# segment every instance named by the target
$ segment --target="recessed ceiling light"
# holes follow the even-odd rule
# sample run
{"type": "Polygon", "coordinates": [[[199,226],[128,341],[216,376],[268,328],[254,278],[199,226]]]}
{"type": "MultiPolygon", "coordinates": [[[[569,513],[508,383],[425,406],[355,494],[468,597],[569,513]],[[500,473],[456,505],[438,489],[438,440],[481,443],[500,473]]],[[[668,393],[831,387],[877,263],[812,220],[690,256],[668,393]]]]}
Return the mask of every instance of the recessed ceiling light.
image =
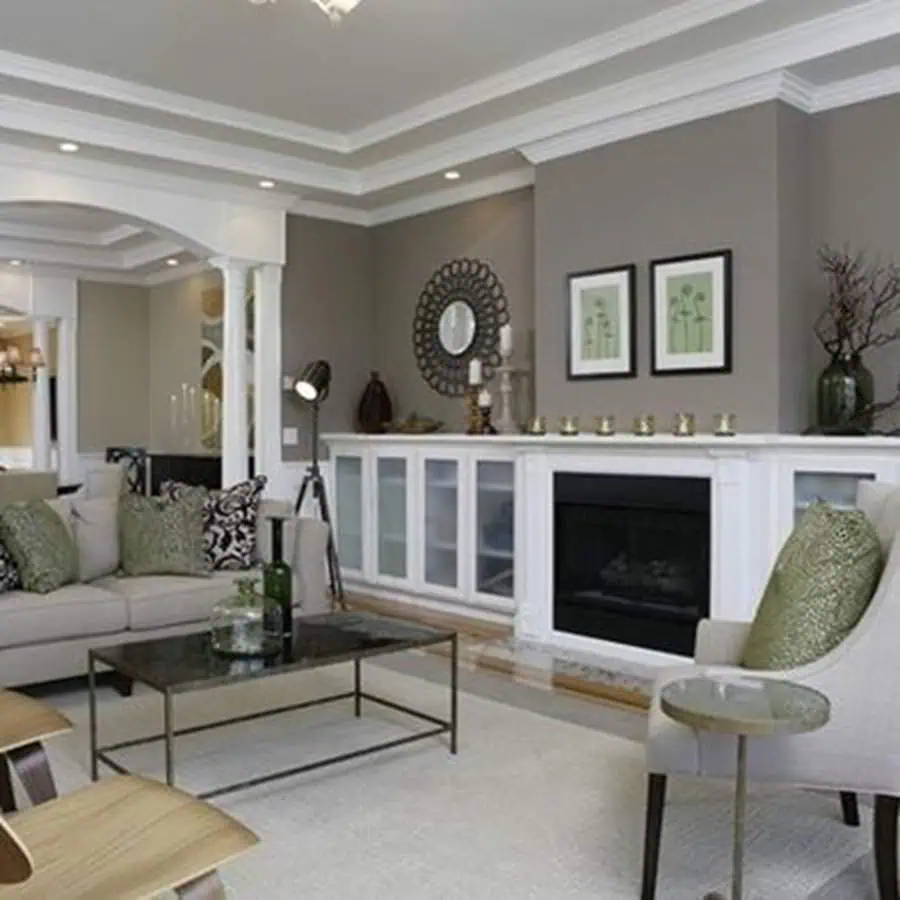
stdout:
{"type": "Polygon", "coordinates": [[[80,148],[78,144],[74,142],[68,141],[59,144],[59,151],[66,153],[77,153],[80,148]]]}
{"type": "Polygon", "coordinates": [[[171,267],[179,266],[179,260],[176,258],[169,258],[166,260],[166,264],[171,267]]]}
{"type": "Polygon", "coordinates": [[[263,189],[269,190],[275,188],[276,184],[273,180],[267,179],[263,179],[258,182],[258,186],[263,189]]]}
{"type": "Polygon", "coordinates": [[[449,170],[444,173],[444,179],[451,181],[460,180],[461,176],[460,172],[456,170],[449,170]]]}
{"type": "Polygon", "coordinates": [[[13,259],[9,261],[9,265],[12,266],[17,267],[22,266],[23,262],[22,260],[18,259],[13,259]]]}

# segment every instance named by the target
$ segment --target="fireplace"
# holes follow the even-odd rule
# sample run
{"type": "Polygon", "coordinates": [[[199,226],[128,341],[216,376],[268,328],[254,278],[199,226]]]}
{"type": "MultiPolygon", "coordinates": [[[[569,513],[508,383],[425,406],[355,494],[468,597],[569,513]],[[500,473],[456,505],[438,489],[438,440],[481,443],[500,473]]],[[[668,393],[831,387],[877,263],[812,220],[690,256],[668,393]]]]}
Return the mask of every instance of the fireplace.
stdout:
{"type": "Polygon", "coordinates": [[[710,482],[709,478],[559,473],[554,475],[554,593],[553,618],[555,630],[683,655],[692,655],[697,622],[710,614],[710,482]]]}

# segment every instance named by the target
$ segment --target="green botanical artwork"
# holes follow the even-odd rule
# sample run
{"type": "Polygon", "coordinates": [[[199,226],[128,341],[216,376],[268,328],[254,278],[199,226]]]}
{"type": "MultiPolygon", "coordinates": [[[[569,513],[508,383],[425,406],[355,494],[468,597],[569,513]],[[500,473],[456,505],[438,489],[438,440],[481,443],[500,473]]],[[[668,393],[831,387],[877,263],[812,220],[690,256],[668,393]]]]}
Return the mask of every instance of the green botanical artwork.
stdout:
{"type": "Polygon", "coordinates": [[[617,359],[622,356],[619,310],[620,287],[613,285],[585,289],[581,292],[580,301],[581,341],[581,359],[595,361],[617,359]]]}
{"type": "Polygon", "coordinates": [[[665,282],[667,302],[667,353],[671,355],[709,353],[713,351],[713,276],[711,272],[699,272],[690,274],[668,277],[665,282]]]}

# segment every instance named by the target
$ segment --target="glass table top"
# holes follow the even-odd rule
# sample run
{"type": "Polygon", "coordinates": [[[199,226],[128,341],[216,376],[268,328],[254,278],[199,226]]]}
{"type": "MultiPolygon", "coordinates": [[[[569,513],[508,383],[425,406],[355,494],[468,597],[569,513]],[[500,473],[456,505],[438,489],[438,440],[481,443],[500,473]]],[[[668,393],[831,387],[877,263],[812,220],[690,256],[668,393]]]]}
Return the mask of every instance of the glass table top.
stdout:
{"type": "Polygon", "coordinates": [[[212,649],[208,632],[131,643],[90,650],[96,662],[108,664],[121,673],[160,690],[178,692],[280,674],[436,644],[451,640],[456,632],[417,624],[365,612],[338,612],[295,619],[292,646],[280,655],[270,658],[235,658],[221,655],[212,649]]]}
{"type": "Polygon", "coordinates": [[[699,730],[761,736],[779,733],[799,733],[816,730],[826,724],[830,715],[830,704],[826,696],[815,690],[789,681],[728,674],[716,675],[700,675],[673,681],[662,688],[660,698],[663,711],[672,718],[699,730]]]}

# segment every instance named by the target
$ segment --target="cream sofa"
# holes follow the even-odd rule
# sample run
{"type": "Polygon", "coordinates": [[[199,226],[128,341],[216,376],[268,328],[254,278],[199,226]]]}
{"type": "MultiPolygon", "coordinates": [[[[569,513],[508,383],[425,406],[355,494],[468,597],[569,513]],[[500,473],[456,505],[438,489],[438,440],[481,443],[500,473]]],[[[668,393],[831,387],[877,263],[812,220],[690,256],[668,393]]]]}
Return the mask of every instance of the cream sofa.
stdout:
{"type": "MultiPolygon", "coordinates": [[[[17,590],[0,594],[0,685],[11,686],[37,683],[85,674],[88,648],[201,631],[206,628],[213,605],[234,591],[234,581],[242,572],[215,572],[209,577],[170,576],[106,577],[88,584],[70,584],[45,596],[17,590]]],[[[258,522],[258,541],[262,559],[271,560],[270,529],[265,517],[275,514],[286,516],[283,550],[294,571],[293,597],[296,616],[325,612],[330,608],[325,579],[325,556],[329,528],[317,519],[292,516],[288,503],[263,501],[258,522]]],[[[55,497],[57,480],[55,472],[0,472],[0,503],[55,497]]],[[[96,478],[97,490],[104,490],[104,477],[96,478]]]]}

